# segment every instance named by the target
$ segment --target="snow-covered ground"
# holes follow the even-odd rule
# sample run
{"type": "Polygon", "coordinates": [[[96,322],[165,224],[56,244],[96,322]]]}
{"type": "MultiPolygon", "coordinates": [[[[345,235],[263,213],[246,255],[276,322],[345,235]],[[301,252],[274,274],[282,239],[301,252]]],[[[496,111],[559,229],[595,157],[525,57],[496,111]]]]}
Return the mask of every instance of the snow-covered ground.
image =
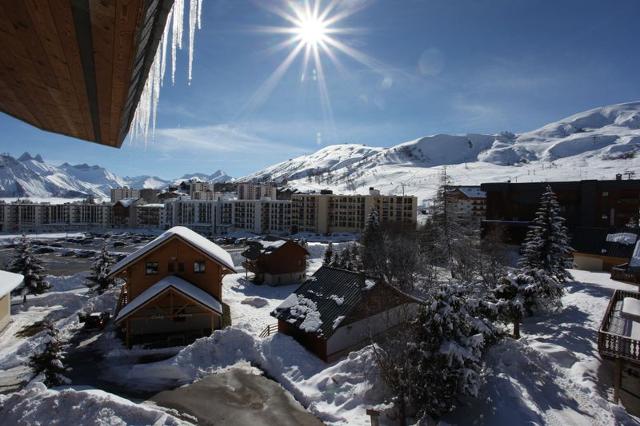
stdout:
{"type": "MultiPolygon", "coordinates": [[[[484,424],[490,425],[523,424],[584,425],[640,424],[637,419],[627,414],[625,408],[611,404],[612,366],[602,362],[597,352],[596,333],[610,297],[616,288],[633,290],[633,286],[610,280],[607,273],[572,271],[576,281],[567,284],[563,310],[554,315],[529,318],[523,324],[521,341],[505,339],[490,350],[487,356],[486,383],[480,393],[482,398],[465,402],[445,421],[450,424],[484,424]]],[[[311,412],[328,424],[369,425],[366,408],[384,403],[388,394],[378,376],[371,349],[365,348],[336,363],[327,364],[316,358],[291,338],[278,334],[263,338],[257,337],[264,327],[275,322],[269,313],[295,289],[296,285],[280,287],[258,286],[244,279],[244,274],[227,275],[223,282],[223,299],[231,306],[233,326],[184,348],[165,351],[170,358],[161,361],[136,364],[136,359],[143,355],[158,355],[162,352],[139,349],[133,351],[129,361],[123,362],[128,352],[110,335],[104,337],[102,344],[106,361],[118,367],[110,370],[111,379],[131,388],[141,387],[153,391],[193,382],[208,375],[234,368],[246,368],[249,363],[277,381],[311,412]]],[[[56,418],[62,423],[72,417],[76,424],[105,424],[108,415],[116,422],[143,424],[178,424],[181,420],[153,405],[132,402],[104,391],[62,388],[51,390],[33,384],[22,392],[0,397],[0,419],[10,419],[11,424],[34,424],[37,420],[56,418]]],[[[39,336],[16,338],[15,333],[27,325],[47,317],[54,320],[66,339],[79,329],[76,312],[81,309],[105,310],[115,304],[116,290],[95,298],[87,293],[81,276],[51,278],[54,292],[29,299],[27,306],[13,305],[13,322],[0,336],[0,385],[19,377],[28,378],[30,373],[24,366],[28,356],[40,345],[39,336]]],[[[310,243],[310,273],[320,266],[324,243],[310,243]]]]}

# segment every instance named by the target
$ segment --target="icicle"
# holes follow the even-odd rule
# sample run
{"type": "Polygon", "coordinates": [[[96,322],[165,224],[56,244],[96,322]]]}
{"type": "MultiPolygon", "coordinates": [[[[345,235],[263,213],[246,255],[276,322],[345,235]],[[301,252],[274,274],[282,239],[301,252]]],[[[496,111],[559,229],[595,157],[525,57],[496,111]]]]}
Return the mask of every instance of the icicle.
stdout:
{"type": "MultiPolygon", "coordinates": [[[[154,138],[157,121],[157,114],[160,91],[163,84],[167,67],[169,42],[171,37],[171,82],[175,84],[175,74],[177,59],[177,50],[181,50],[182,46],[185,12],[185,0],[175,0],[172,8],[169,13],[162,38],[158,46],[137,106],[131,125],[131,140],[142,138],[147,144],[149,133],[154,138]]],[[[189,0],[189,23],[188,81],[190,85],[192,77],[192,67],[194,52],[195,30],[201,28],[202,0],[189,0]]]]}
{"type": "Polygon", "coordinates": [[[195,33],[196,28],[198,21],[198,13],[200,1],[198,0],[190,0],[189,17],[189,35],[188,58],[188,84],[190,85],[192,78],[192,66],[194,49],[195,33]]]}
{"type": "Polygon", "coordinates": [[[184,15],[184,0],[175,0],[173,7],[172,34],[172,84],[175,84],[175,77],[177,50],[182,48],[183,19],[184,15]]]}

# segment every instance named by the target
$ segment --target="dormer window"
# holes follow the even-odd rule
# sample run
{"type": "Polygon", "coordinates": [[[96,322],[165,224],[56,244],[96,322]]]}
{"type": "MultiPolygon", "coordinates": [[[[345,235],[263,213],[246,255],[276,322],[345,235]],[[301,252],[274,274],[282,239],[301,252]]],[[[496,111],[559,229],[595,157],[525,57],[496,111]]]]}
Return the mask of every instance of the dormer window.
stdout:
{"type": "Polygon", "coordinates": [[[158,274],[159,264],[158,262],[146,262],[145,267],[145,274],[148,275],[153,275],[158,274]]]}

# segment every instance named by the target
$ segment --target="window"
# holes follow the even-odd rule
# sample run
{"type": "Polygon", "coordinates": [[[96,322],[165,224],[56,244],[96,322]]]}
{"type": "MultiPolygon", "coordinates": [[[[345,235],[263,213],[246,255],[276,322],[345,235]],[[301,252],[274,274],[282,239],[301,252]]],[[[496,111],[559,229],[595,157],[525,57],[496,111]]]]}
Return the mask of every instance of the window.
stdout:
{"type": "Polygon", "coordinates": [[[205,271],[205,262],[203,261],[198,261],[194,262],[194,272],[197,273],[204,273],[205,271]]]}
{"type": "Polygon", "coordinates": [[[145,271],[146,275],[151,275],[158,274],[159,265],[158,262],[146,262],[145,271]]]}
{"type": "Polygon", "coordinates": [[[184,272],[184,263],[180,262],[179,264],[178,262],[178,272],[184,272]]]}

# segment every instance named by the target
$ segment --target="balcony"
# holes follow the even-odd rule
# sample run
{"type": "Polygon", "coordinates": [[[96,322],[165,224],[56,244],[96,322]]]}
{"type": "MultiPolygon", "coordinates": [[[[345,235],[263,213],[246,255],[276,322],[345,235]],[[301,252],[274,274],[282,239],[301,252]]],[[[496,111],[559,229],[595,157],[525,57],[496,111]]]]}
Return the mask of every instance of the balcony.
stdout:
{"type": "Polygon", "coordinates": [[[634,320],[622,313],[623,298],[630,297],[636,299],[640,299],[640,293],[636,292],[621,290],[615,290],[607,308],[604,318],[598,333],[598,351],[603,358],[618,359],[640,364],[640,321],[634,320]]]}

